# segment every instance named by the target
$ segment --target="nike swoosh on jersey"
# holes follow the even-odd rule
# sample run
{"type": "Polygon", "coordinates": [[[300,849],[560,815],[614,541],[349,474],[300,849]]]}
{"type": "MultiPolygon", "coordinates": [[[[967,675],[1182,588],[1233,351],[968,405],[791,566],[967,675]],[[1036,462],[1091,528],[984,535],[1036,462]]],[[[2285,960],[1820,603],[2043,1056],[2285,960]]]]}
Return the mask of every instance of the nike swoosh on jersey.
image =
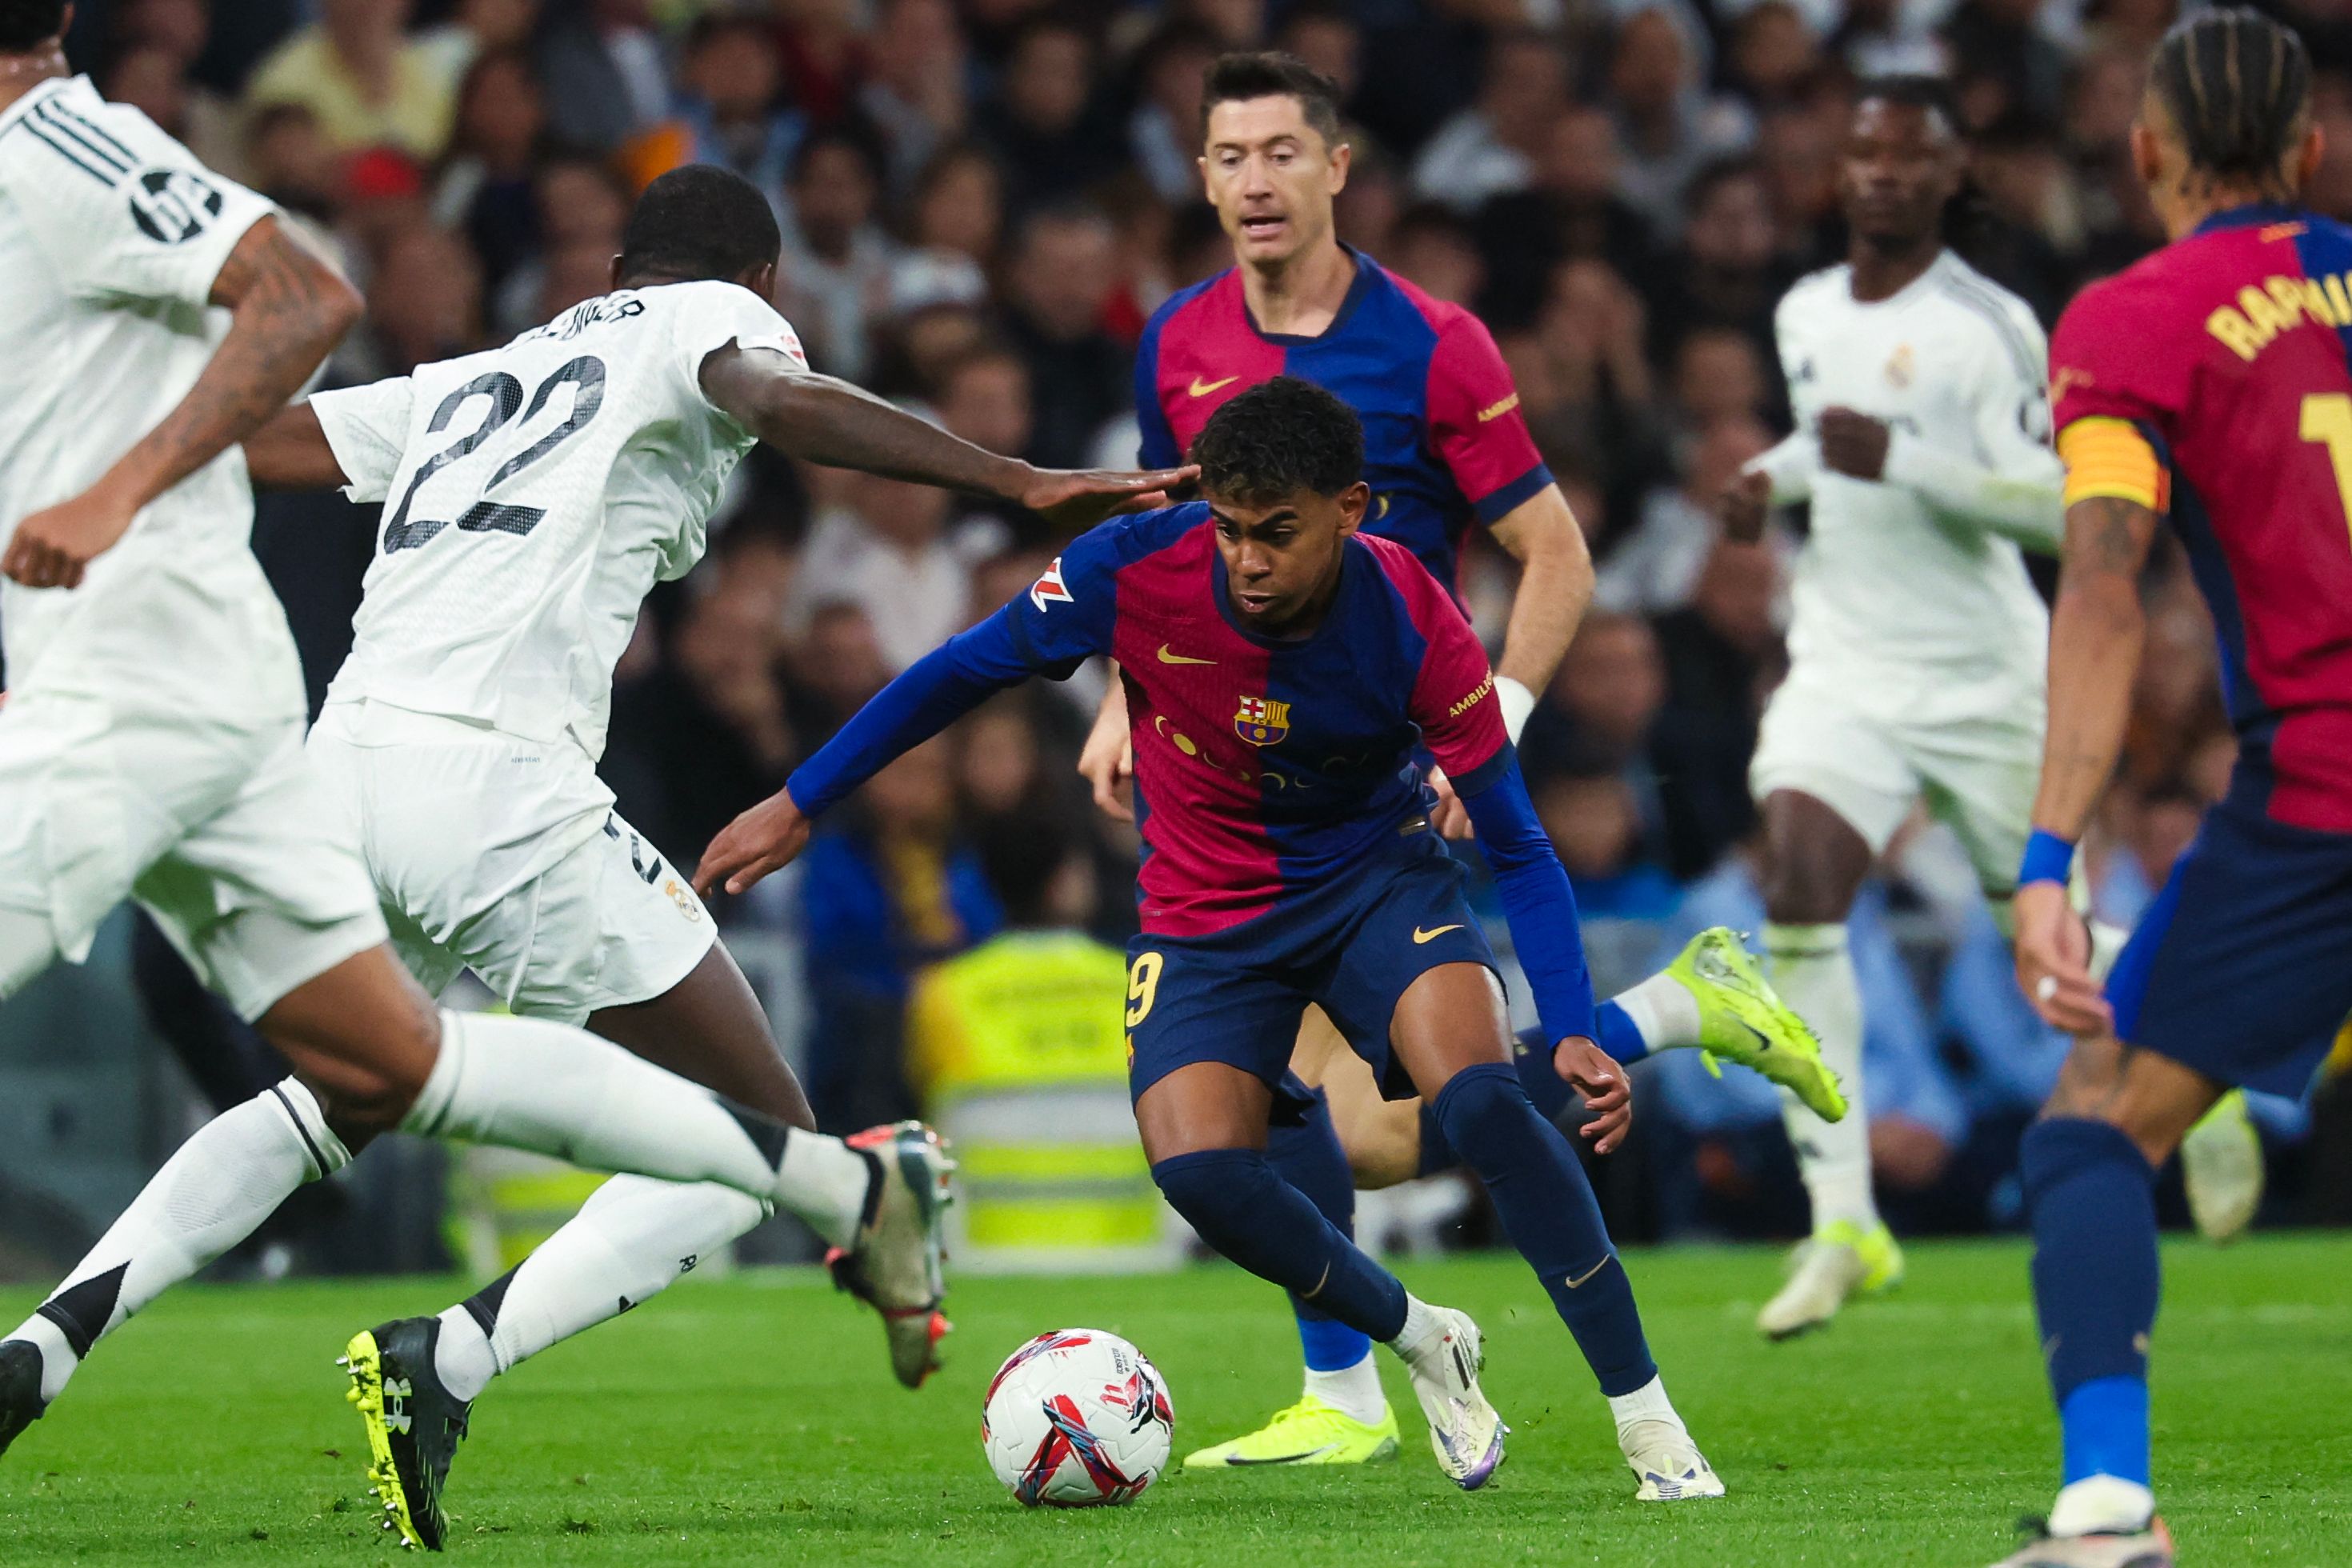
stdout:
{"type": "Polygon", "coordinates": [[[1160,662],[1171,665],[1197,665],[1205,666],[1213,665],[1216,660],[1193,658],[1172,653],[1168,645],[1163,643],[1157,650],[1157,657],[1160,662]]]}
{"type": "Polygon", "coordinates": [[[1605,1257],[1580,1276],[1566,1278],[1565,1282],[1569,1289],[1574,1289],[1590,1281],[1610,1261],[1609,1257],[1605,1257]]]}
{"type": "Polygon", "coordinates": [[[1461,923],[1457,922],[1425,931],[1416,926],[1412,933],[1412,940],[1417,944],[1424,944],[1447,932],[1462,929],[1461,923]]]}
{"type": "Polygon", "coordinates": [[[1196,398],[1205,396],[1238,380],[1238,375],[1232,375],[1214,382],[1204,382],[1197,374],[1192,381],[1188,388],[1189,395],[1196,398]]]}

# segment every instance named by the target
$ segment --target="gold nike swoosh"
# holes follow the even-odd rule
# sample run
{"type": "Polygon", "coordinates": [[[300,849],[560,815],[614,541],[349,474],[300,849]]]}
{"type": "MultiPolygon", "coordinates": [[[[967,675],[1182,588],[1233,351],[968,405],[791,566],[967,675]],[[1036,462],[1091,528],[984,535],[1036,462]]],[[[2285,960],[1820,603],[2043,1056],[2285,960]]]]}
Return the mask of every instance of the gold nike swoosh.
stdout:
{"type": "Polygon", "coordinates": [[[1239,379],[1238,375],[1232,375],[1214,382],[1204,383],[1197,374],[1192,381],[1188,389],[1190,395],[1196,398],[1207,395],[1239,379]]]}
{"type": "Polygon", "coordinates": [[[1457,922],[1425,931],[1416,926],[1412,933],[1412,940],[1417,944],[1423,944],[1447,932],[1462,929],[1461,923],[1457,922]]]}
{"type": "Polygon", "coordinates": [[[1216,661],[1210,659],[1192,658],[1172,653],[1168,646],[1163,643],[1157,651],[1157,657],[1160,662],[1171,665],[1193,665],[1205,666],[1213,665],[1216,661]]]}
{"type": "Polygon", "coordinates": [[[1565,1282],[1569,1289],[1574,1289],[1590,1281],[1610,1261],[1609,1257],[1605,1257],[1580,1276],[1566,1278],[1565,1282]]]}

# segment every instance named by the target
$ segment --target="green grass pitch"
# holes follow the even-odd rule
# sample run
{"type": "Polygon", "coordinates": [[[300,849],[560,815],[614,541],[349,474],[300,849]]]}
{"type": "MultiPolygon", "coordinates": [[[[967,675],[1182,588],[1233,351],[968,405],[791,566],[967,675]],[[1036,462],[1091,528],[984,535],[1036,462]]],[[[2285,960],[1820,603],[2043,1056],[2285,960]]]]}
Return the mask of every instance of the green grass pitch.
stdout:
{"type": "MultiPolygon", "coordinates": [[[[1025,1512],[997,1489],[978,1450],[979,1394],[998,1360],[1030,1334],[1055,1326],[1101,1326],[1136,1340],[1167,1373],[1176,1405],[1178,1451],[1234,1433],[1293,1396],[1296,1344],[1274,1292],[1222,1266],[1149,1279],[965,1280],[955,1287],[950,1366],[919,1394],[889,1382],[875,1323],[806,1276],[700,1280],[523,1367],[481,1401],[455,1479],[453,1555],[486,1563],[1166,1564],[1352,1564],[1930,1565],[1979,1568],[2009,1550],[2013,1516],[2049,1503],[2056,1439],[2040,1377],[2021,1243],[1918,1247],[1906,1287],[1806,1341],[1765,1345],[1749,1319],[1778,1277],[1776,1253],[1698,1248],[1632,1255],[1631,1268],[1669,1386],[1731,1490],[1723,1502],[1637,1507],[1587,1372],[1517,1260],[1499,1256],[1404,1267],[1417,1290],[1476,1314],[1488,1334],[1487,1387],[1515,1429],[1508,1462],[1485,1492],[1460,1495],[1439,1479],[1402,1376],[1384,1370],[1407,1436],[1402,1463],[1357,1471],[1170,1475],[1131,1508],[1080,1513],[1025,1512]]],[[[0,1461],[0,1563],[380,1562],[388,1551],[360,1479],[362,1443],[331,1362],[348,1333],[383,1316],[446,1305],[447,1281],[404,1280],[176,1292],[102,1348],[57,1409],[0,1461]]],[[[2220,1251],[2173,1244],[2156,1357],[2158,1489],[2189,1565],[2282,1563],[2334,1568],[2352,1562],[2352,1238],[2285,1236],[2220,1251]]],[[[0,1321],[15,1321],[33,1297],[0,1292],[0,1321]]]]}

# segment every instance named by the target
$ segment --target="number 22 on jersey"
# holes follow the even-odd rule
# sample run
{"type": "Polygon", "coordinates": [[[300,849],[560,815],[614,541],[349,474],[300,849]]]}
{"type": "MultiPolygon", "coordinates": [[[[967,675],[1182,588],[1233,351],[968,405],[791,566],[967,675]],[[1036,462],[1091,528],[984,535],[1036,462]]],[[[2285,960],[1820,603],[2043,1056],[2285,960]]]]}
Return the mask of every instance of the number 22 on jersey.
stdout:
{"type": "Polygon", "coordinates": [[[604,361],[593,355],[580,355],[556,369],[526,400],[520,380],[505,371],[489,371],[449,393],[436,408],[427,426],[428,433],[445,432],[471,401],[484,400],[479,423],[417,467],[383,532],[384,553],[420,548],[451,525],[446,521],[409,518],[420,489],[444,468],[466,459],[521,416],[518,436],[527,432],[561,388],[571,387],[569,414],[500,465],[472,492],[473,501],[454,521],[459,531],[529,534],[545,516],[545,508],[493,500],[490,494],[548,456],[593,420],[604,400],[607,373],[604,361]]]}

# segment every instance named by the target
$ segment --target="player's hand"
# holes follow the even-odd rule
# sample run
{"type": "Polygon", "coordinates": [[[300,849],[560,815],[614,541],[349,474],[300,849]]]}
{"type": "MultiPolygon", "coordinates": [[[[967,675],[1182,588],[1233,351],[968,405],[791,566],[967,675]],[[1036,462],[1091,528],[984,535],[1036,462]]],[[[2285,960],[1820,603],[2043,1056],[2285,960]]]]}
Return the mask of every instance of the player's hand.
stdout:
{"type": "Polygon", "coordinates": [[[1436,804],[1429,814],[1432,825],[1443,838],[1454,841],[1467,841],[1475,838],[1475,830],[1466,807],[1442,769],[1433,766],[1427,772],[1426,780],[1437,796],[1436,804]]]}
{"type": "Polygon", "coordinates": [[[2046,1023],[2077,1036],[2102,1034],[2113,1027],[2113,1011],[2089,972],[2091,943],[2087,925],[2071,905],[2065,884],[2040,880],[2020,886],[2012,900],[2017,977],[2022,992],[2046,1023]]]}
{"type": "Polygon", "coordinates": [[[741,893],[768,875],[790,863],[806,847],[813,825],[786,791],[781,788],[774,795],[738,816],[708,847],[692,880],[698,894],[708,900],[721,885],[730,895],[741,893]]]}
{"type": "Polygon", "coordinates": [[[1064,531],[1077,531],[1114,515],[1147,510],[1169,505],[1168,490],[1196,479],[1200,471],[1196,464],[1183,467],[1142,472],[1034,469],[1013,500],[1064,531]]]}
{"type": "Polygon", "coordinates": [[[120,541],[135,517],[137,508],[93,489],[25,518],[18,525],[4,558],[0,556],[0,573],[30,588],[75,588],[82,583],[88,563],[120,541]]]}
{"type": "Polygon", "coordinates": [[[1076,771],[1088,782],[1095,805],[1112,819],[1131,824],[1135,816],[1130,804],[1133,752],[1123,683],[1114,677],[1081,752],[1076,771]]]}
{"type": "Polygon", "coordinates": [[[1757,470],[1740,472],[1719,492],[1717,502],[1717,514],[1729,538],[1741,542],[1752,542],[1761,536],[1769,513],[1772,482],[1769,474],[1757,470]]]}
{"type": "Polygon", "coordinates": [[[1591,1039],[1571,1037],[1559,1042],[1554,1052],[1553,1066],[1561,1078],[1584,1094],[1583,1105],[1593,1117],[1579,1130],[1582,1137],[1592,1141],[1596,1154],[1612,1153],[1629,1131],[1633,1115],[1630,1082],[1622,1068],[1591,1039]]]}
{"type": "Polygon", "coordinates": [[[1833,471],[1865,480],[1882,480],[1891,440],[1891,429],[1885,422],[1843,406],[1824,409],[1818,421],[1817,432],[1824,466],[1833,471]]]}

